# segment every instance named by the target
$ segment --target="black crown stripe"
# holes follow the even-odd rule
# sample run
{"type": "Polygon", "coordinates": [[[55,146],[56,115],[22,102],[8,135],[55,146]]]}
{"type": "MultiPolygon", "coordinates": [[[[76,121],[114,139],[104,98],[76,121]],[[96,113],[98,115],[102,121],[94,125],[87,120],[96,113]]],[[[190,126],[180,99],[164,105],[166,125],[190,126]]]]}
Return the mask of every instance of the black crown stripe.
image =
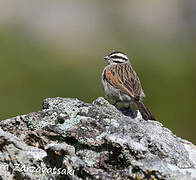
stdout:
{"type": "Polygon", "coordinates": [[[110,53],[109,56],[111,56],[111,55],[119,53],[123,54],[125,54],[120,51],[114,51],[110,53]]]}
{"type": "Polygon", "coordinates": [[[126,60],[127,62],[128,59],[124,57],[116,55],[110,57],[114,59],[119,59],[126,60]]]}

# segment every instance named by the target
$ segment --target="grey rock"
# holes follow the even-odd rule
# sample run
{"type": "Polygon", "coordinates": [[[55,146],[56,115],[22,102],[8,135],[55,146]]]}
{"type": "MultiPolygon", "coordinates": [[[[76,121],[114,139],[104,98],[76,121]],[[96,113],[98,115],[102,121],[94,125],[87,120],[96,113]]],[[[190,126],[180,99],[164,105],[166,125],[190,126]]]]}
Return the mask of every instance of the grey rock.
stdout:
{"type": "Polygon", "coordinates": [[[134,119],[124,115],[117,109],[102,97],[100,97],[91,104],[85,103],[77,99],[65,98],[56,97],[58,98],[49,98],[44,100],[42,111],[35,112],[9,119],[0,122],[0,168],[0,177],[3,179],[9,179],[13,178],[18,179],[72,179],[76,180],[81,179],[161,179],[192,179],[196,178],[196,146],[191,143],[176,136],[168,129],[164,128],[162,124],[156,121],[144,121],[138,111],[138,116],[134,119]]]}

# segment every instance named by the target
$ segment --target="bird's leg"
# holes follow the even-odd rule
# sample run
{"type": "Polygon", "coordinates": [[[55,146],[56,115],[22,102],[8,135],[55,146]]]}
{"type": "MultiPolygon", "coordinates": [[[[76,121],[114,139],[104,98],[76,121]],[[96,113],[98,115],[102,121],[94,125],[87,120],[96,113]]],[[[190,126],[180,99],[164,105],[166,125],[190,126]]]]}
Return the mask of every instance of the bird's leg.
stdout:
{"type": "Polygon", "coordinates": [[[128,107],[124,107],[120,109],[123,114],[127,116],[129,116],[134,119],[135,118],[137,117],[137,111],[132,109],[131,107],[131,103],[128,107]]]}
{"type": "Polygon", "coordinates": [[[129,105],[130,115],[133,119],[137,117],[137,110],[131,109],[131,105],[129,105]]]}

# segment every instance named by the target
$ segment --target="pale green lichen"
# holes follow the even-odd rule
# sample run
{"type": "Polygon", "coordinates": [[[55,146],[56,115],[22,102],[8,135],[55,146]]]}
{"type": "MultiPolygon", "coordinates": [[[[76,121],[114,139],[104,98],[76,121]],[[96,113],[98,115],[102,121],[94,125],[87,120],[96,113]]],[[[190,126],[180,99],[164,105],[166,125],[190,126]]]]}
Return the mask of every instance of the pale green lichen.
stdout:
{"type": "Polygon", "coordinates": [[[50,125],[55,125],[56,124],[57,116],[58,116],[56,112],[52,113],[50,116],[46,116],[42,119],[44,120],[40,122],[36,125],[35,129],[42,129],[42,128],[47,126],[50,125]]]}
{"type": "Polygon", "coordinates": [[[81,107],[80,110],[80,112],[85,113],[87,114],[89,110],[89,107],[81,107]]]}
{"type": "Polygon", "coordinates": [[[34,130],[39,129],[37,126],[37,120],[36,122],[35,117],[31,116],[27,116],[29,117],[26,117],[27,121],[27,124],[28,128],[32,129],[36,129],[34,130]]]}
{"type": "Polygon", "coordinates": [[[63,109],[65,109],[65,111],[71,118],[76,117],[79,111],[80,111],[78,107],[75,106],[75,103],[68,103],[64,105],[63,109]]]}
{"type": "Polygon", "coordinates": [[[56,121],[57,119],[58,114],[55,112],[54,112],[49,116],[47,116],[43,117],[43,120],[39,122],[40,121],[37,121],[35,117],[31,116],[26,117],[27,121],[28,127],[32,129],[37,130],[41,129],[46,126],[50,125],[54,125],[58,122],[56,121]]]}
{"type": "Polygon", "coordinates": [[[78,122],[79,124],[81,120],[86,118],[87,117],[79,116],[80,115],[77,116],[73,118],[73,117],[69,119],[68,119],[62,124],[58,125],[58,127],[64,131],[65,131],[73,127],[73,126],[78,124],[78,122]]]}
{"type": "Polygon", "coordinates": [[[86,107],[77,107],[79,100],[77,99],[67,99],[66,102],[62,103],[60,103],[58,104],[58,108],[62,109],[68,114],[70,118],[75,118],[79,112],[81,112],[88,113],[88,109],[90,108],[86,107]]]}

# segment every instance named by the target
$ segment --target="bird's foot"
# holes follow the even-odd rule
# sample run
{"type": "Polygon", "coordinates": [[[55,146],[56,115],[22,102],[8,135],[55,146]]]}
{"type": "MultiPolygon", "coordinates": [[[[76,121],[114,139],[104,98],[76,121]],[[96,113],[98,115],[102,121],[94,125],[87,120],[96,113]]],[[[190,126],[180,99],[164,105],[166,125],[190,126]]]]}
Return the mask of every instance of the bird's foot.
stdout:
{"type": "Polygon", "coordinates": [[[129,116],[134,119],[135,118],[137,117],[137,112],[138,114],[137,110],[133,110],[129,107],[123,107],[119,109],[124,115],[129,116]]]}

